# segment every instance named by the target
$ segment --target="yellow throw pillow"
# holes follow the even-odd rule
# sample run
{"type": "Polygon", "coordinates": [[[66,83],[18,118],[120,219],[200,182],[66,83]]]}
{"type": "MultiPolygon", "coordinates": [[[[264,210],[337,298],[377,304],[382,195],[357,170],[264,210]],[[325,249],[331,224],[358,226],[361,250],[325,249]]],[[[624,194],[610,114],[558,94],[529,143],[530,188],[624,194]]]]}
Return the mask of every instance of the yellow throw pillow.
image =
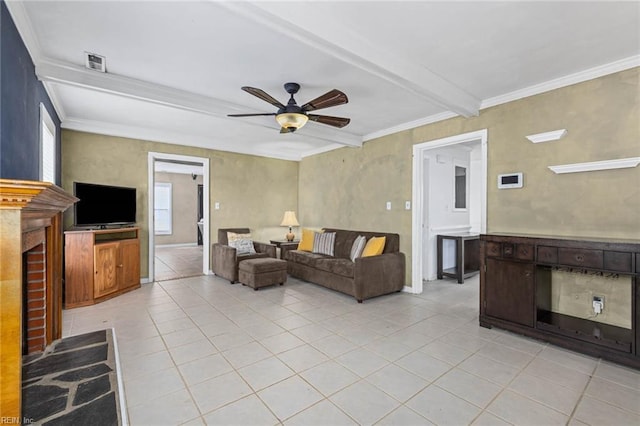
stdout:
{"type": "Polygon", "coordinates": [[[303,228],[302,232],[302,236],[298,246],[298,250],[312,252],[314,243],[314,236],[315,232],[312,230],[303,228]]]}
{"type": "Polygon", "coordinates": [[[367,257],[379,255],[383,252],[386,241],[386,237],[372,237],[367,243],[363,251],[362,257],[367,257]]]}

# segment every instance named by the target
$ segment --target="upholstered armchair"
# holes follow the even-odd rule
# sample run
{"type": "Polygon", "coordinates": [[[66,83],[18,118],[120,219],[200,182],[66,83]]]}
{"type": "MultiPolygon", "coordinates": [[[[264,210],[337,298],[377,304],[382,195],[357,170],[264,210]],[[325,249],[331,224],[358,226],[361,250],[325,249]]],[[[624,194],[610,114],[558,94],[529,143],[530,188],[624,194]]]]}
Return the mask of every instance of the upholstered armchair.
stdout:
{"type": "Polygon", "coordinates": [[[233,284],[238,280],[238,267],[240,261],[249,259],[269,257],[276,258],[276,246],[269,244],[252,241],[253,248],[255,249],[255,253],[238,252],[236,248],[229,246],[228,236],[228,232],[239,234],[250,234],[249,228],[226,228],[224,229],[218,229],[218,242],[212,245],[212,270],[215,274],[228,280],[233,284]]]}

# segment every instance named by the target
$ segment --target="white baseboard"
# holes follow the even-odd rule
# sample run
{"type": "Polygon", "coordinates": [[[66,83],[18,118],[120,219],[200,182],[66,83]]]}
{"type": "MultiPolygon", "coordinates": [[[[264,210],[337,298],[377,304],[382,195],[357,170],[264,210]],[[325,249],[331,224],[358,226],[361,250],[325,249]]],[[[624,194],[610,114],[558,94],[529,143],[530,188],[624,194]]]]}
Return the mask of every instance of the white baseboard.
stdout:
{"type": "Polygon", "coordinates": [[[402,292],[405,292],[413,294],[417,294],[415,291],[414,287],[408,286],[404,286],[404,289],[403,287],[402,292]]]}

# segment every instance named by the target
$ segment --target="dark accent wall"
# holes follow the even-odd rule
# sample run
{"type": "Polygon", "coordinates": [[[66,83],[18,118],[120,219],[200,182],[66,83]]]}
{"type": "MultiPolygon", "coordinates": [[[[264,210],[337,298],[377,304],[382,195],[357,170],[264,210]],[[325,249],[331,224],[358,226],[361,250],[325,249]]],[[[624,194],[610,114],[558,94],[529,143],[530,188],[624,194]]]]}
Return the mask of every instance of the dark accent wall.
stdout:
{"type": "Polygon", "coordinates": [[[40,135],[39,131],[40,119],[39,104],[44,104],[56,127],[56,184],[60,185],[61,179],[60,165],[61,161],[61,140],[60,121],[44,87],[35,74],[35,67],[9,12],[4,0],[0,0],[0,174],[0,178],[35,180],[40,180],[40,135]]]}

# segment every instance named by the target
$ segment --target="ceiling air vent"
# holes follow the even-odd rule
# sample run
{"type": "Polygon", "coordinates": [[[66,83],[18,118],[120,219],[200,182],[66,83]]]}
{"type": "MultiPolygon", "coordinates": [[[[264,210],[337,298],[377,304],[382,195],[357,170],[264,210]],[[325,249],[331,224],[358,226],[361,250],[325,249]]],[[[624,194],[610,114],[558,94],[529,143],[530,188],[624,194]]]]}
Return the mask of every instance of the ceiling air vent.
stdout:
{"type": "Polygon", "coordinates": [[[99,71],[105,73],[106,71],[106,57],[99,55],[93,53],[85,52],[85,66],[89,69],[99,71]]]}

